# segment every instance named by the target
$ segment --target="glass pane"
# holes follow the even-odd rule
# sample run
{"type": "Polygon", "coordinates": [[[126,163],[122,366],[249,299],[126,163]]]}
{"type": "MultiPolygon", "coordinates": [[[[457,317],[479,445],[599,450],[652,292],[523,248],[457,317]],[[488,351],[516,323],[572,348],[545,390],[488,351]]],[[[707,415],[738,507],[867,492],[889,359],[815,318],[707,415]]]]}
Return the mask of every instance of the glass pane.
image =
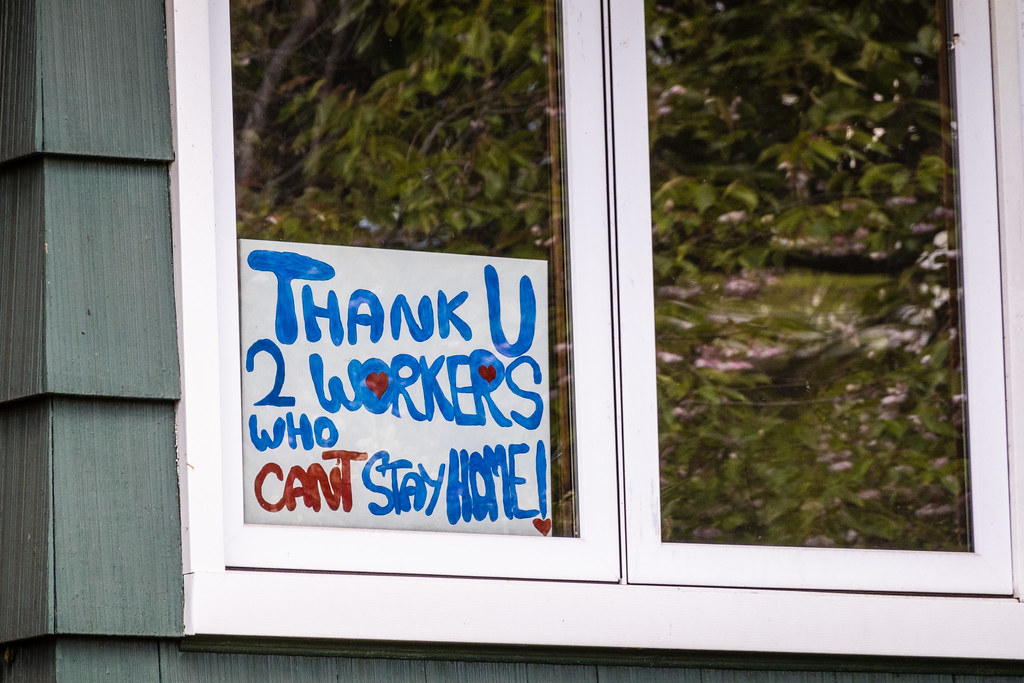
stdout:
{"type": "MultiPolygon", "coordinates": [[[[391,273],[378,293],[384,344],[393,334],[401,352],[417,361],[375,358],[374,372],[354,373],[352,362],[372,367],[362,348],[345,348],[354,329],[377,336],[364,316],[376,315],[376,306],[348,296],[356,285],[335,287],[341,311],[333,321],[326,291],[314,290],[309,308],[321,335],[337,331],[343,341],[332,346],[317,335],[322,365],[363,402],[363,406],[307,416],[315,428],[317,416],[330,419],[341,436],[332,450],[343,449],[346,429],[372,412],[379,435],[417,421],[457,428],[451,461],[448,450],[428,456],[430,479],[417,477],[416,443],[398,444],[411,467],[392,476],[379,460],[349,460],[354,510],[393,504],[391,512],[360,522],[328,508],[323,478],[312,480],[313,465],[343,465],[322,455],[319,434],[332,441],[326,421],[314,432],[313,448],[302,447],[302,428],[287,423],[283,445],[262,452],[255,443],[273,443],[275,420],[288,411],[251,401],[244,406],[246,456],[259,466],[275,454],[283,474],[263,473],[272,507],[287,494],[289,466],[307,468],[306,489],[320,487],[323,510],[313,515],[301,488],[292,493],[298,511],[280,510],[260,522],[507,533],[510,521],[521,534],[576,535],[573,477],[570,358],[565,224],[562,195],[561,82],[556,3],[417,0],[403,3],[231,0],[238,235],[241,242],[243,352],[254,365],[274,361],[266,345],[255,350],[246,341],[255,313],[247,312],[247,276],[282,279],[280,265],[252,266],[272,251],[290,249],[306,258],[329,260],[335,273],[372,260],[391,273]],[[535,418],[544,422],[524,453],[510,433],[535,418]],[[394,253],[317,249],[303,244],[433,253],[411,258],[394,253]],[[417,347],[413,321],[420,336],[459,343],[417,347]],[[493,292],[484,266],[494,264],[500,274],[493,292]],[[520,285],[519,273],[535,272],[529,293],[520,285]],[[474,325],[467,311],[483,310],[483,323],[474,325]],[[532,345],[525,345],[531,323],[539,333],[532,345]],[[255,414],[259,423],[253,438],[248,420],[255,414]],[[436,283],[446,277],[453,280],[450,292],[436,283]],[[295,247],[267,247],[267,241],[287,242],[295,247]],[[288,448],[287,440],[294,431],[299,446],[288,448]],[[458,281],[460,267],[474,280],[458,281]],[[536,314],[527,304],[536,296],[536,314]]],[[[294,304],[301,343],[307,304],[294,304]]],[[[299,278],[287,284],[296,303],[306,282],[299,278]]],[[[243,365],[243,393],[256,371],[243,365]]]]}
{"type": "Polygon", "coordinates": [[[966,551],[970,549],[959,320],[957,240],[944,8],[933,0],[899,2],[794,0],[778,3],[694,0],[647,3],[648,59],[663,540],[681,542],[966,551]]]}

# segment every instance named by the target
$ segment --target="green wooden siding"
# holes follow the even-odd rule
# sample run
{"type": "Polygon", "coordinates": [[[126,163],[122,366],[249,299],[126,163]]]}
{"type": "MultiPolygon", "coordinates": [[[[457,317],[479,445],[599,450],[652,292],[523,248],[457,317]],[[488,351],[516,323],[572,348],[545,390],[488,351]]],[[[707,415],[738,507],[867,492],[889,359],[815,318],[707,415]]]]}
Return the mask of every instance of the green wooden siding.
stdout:
{"type": "MultiPolygon", "coordinates": [[[[925,663],[915,664],[923,670],[889,673],[866,666],[863,670],[836,672],[821,668],[764,668],[760,670],[742,668],[743,656],[734,657],[735,666],[660,666],[656,655],[649,665],[622,666],[573,662],[572,651],[562,654],[566,663],[387,658],[366,658],[347,656],[307,656],[273,653],[232,653],[183,650],[175,640],[80,637],[61,637],[13,643],[6,649],[0,663],[0,682],[13,683],[120,681],[174,683],[242,682],[283,683],[314,681],[321,683],[425,683],[439,681],[458,683],[494,682],[499,683],[754,683],[994,683],[1023,681],[1020,667],[1011,670],[971,674],[928,671],[925,663]]],[[[904,667],[916,666],[908,660],[904,667]]]]}
{"type": "Polygon", "coordinates": [[[42,130],[37,67],[35,0],[4,0],[0,5],[0,162],[26,155],[41,149],[42,130]]]}
{"type": "Polygon", "coordinates": [[[45,161],[46,213],[46,366],[43,389],[49,393],[126,397],[176,399],[179,395],[176,327],[172,280],[171,235],[166,165],[83,160],[60,158],[45,161]]]}
{"type": "Polygon", "coordinates": [[[11,322],[8,334],[0,335],[0,401],[48,393],[176,399],[179,387],[172,277],[170,221],[166,166],[39,155],[21,162],[0,167],[0,263],[5,277],[0,293],[0,317],[11,322]]]}
{"type": "Polygon", "coordinates": [[[43,166],[40,160],[0,166],[0,279],[0,320],[10,321],[0,339],[0,399],[38,394],[44,374],[44,292],[45,278],[44,197],[43,166]]]}
{"type": "Polygon", "coordinates": [[[43,113],[43,144],[46,151],[70,154],[143,159],[170,160],[172,156],[164,2],[160,0],[37,0],[39,63],[43,113]]]}
{"type": "Polygon", "coordinates": [[[50,406],[47,400],[0,405],[0,642],[16,637],[35,636],[53,632],[53,567],[52,506],[50,482],[50,406]]]}
{"type": "Polygon", "coordinates": [[[25,641],[3,647],[0,656],[0,683],[50,683],[56,681],[56,653],[58,644],[55,639],[39,639],[32,641],[25,641]]]}
{"type": "Polygon", "coordinates": [[[56,633],[139,635],[179,635],[182,628],[182,587],[173,404],[158,402],[66,399],[53,400],[53,486],[56,613],[56,633]]]}
{"type": "Polygon", "coordinates": [[[40,152],[150,160],[171,160],[172,150],[163,1],[159,0],[5,0],[0,5],[0,117],[0,161],[40,152]]]}
{"type": "MultiPolygon", "coordinates": [[[[90,669],[86,661],[105,661],[110,680],[136,680],[132,666],[144,670],[134,640],[106,641],[97,649],[80,640],[53,642],[55,634],[180,636],[183,616],[180,531],[174,424],[179,387],[168,174],[172,150],[163,0],[3,0],[0,4],[0,318],[7,324],[0,338],[0,642],[49,637],[48,641],[32,640],[31,652],[12,671],[28,671],[26,680],[87,680],[65,672],[90,669]]],[[[156,642],[145,644],[155,662],[156,642]]]]}

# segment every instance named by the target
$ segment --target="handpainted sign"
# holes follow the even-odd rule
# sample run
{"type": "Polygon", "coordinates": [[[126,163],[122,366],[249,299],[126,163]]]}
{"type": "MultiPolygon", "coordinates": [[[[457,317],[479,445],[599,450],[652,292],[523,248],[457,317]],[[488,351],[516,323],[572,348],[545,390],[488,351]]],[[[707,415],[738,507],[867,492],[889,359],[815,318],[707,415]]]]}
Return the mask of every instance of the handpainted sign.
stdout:
{"type": "Polygon", "coordinates": [[[550,530],[550,452],[547,299],[547,263],[542,261],[245,240],[239,240],[242,362],[244,518],[247,523],[547,535],[550,530]]]}

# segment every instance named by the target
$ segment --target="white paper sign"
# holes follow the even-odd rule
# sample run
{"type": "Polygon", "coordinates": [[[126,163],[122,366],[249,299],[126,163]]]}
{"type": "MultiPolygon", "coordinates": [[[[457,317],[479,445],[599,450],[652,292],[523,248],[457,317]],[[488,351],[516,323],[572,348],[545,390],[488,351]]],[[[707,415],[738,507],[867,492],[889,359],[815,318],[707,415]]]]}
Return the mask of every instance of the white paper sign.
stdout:
{"type": "Polygon", "coordinates": [[[239,241],[242,361],[244,515],[246,523],[547,535],[550,530],[550,452],[547,298],[547,263],[542,261],[245,240],[239,241]]]}

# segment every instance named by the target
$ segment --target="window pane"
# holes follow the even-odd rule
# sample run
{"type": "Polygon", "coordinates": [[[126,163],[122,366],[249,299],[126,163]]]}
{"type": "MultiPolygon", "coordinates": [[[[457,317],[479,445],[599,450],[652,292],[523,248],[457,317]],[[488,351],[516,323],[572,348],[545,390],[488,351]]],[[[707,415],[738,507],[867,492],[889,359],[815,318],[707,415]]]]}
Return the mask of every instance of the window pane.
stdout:
{"type": "Polygon", "coordinates": [[[647,2],[647,26],[663,540],[682,542],[937,550],[970,550],[959,321],[957,236],[943,8],[932,0],[835,2],[806,0],[766,3],[725,1],[647,2]]]}
{"type": "MultiPolygon", "coordinates": [[[[550,425],[550,489],[533,495],[539,509],[537,532],[563,536],[576,534],[573,476],[570,361],[565,226],[562,195],[561,92],[556,4],[524,1],[493,3],[416,0],[406,3],[232,0],[232,28],[238,237],[248,239],[539,260],[546,280],[548,336],[533,347],[553,375],[533,384],[552,389],[542,408],[550,425]]],[[[475,482],[487,504],[496,496],[500,512],[516,475],[491,467],[492,492],[482,473],[475,482]]],[[[415,276],[395,276],[408,291],[413,312],[420,297],[415,276]]],[[[294,456],[303,468],[319,461],[320,448],[294,456]]],[[[496,365],[480,364],[481,376],[494,383],[496,365]]],[[[500,282],[516,304],[517,279],[500,282]]],[[[445,270],[452,259],[433,259],[431,271],[445,270]]],[[[350,361],[340,348],[333,362],[336,368],[350,361]]],[[[474,344],[488,332],[474,329],[474,344]]],[[[362,465],[353,461],[355,483],[362,465]]],[[[511,368],[512,357],[500,357],[511,368]]],[[[507,326],[510,339],[517,326],[507,326]]],[[[527,469],[525,456],[517,464],[527,469]]]]}

